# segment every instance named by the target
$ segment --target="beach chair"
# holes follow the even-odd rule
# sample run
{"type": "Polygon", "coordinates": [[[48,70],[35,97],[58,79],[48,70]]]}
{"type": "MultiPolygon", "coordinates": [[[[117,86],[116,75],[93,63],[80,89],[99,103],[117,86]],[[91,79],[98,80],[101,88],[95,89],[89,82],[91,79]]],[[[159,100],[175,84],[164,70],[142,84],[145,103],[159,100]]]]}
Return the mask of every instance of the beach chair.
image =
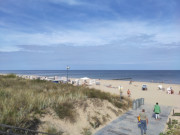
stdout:
{"type": "Polygon", "coordinates": [[[142,85],[142,90],[147,90],[147,85],[145,84],[142,85]]]}
{"type": "Polygon", "coordinates": [[[91,85],[96,84],[96,83],[95,79],[92,80],[91,78],[89,81],[89,85],[91,85]]]}
{"type": "Polygon", "coordinates": [[[100,82],[96,82],[96,85],[100,85],[100,82]]]}
{"type": "Polygon", "coordinates": [[[76,79],[75,82],[78,87],[80,84],[80,80],[78,79],[76,79]]]}
{"type": "Polygon", "coordinates": [[[171,94],[171,89],[173,88],[169,87],[167,89],[167,94],[171,94]]]}
{"type": "Polygon", "coordinates": [[[163,86],[162,85],[158,85],[158,89],[161,90],[163,90],[163,86]]]}

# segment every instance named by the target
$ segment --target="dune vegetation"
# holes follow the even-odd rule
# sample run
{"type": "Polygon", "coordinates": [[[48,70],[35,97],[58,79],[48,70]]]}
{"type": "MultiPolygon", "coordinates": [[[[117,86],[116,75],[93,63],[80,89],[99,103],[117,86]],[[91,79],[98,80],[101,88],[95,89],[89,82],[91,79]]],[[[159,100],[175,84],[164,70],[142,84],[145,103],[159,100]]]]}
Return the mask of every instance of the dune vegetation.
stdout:
{"type": "Polygon", "coordinates": [[[97,98],[103,100],[107,100],[115,106],[122,109],[127,109],[131,105],[131,101],[127,98],[123,97],[124,102],[120,102],[118,96],[103,92],[99,90],[93,89],[88,88],[83,86],[74,86],[70,84],[52,83],[54,82],[39,80],[32,80],[20,78],[13,74],[8,75],[0,75],[0,123],[20,127],[26,128],[30,128],[36,124],[38,125],[38,120],[41,115],[45,113],[47,109],[52,109],[57,115],[61,119],[66,119],[71,121],[75,121],[76,113],[74,109],[74,103],[78,101],[97,98]]]}
{"type": "Polygon", "coordinates": [[[160,133],[159,135],[180,135],[180,122],[177,122],[179,121],[174,119],[173,118],[172,123],[167,122],[169,123],[167,123],[168,127],[164,133],[160,133]]]}

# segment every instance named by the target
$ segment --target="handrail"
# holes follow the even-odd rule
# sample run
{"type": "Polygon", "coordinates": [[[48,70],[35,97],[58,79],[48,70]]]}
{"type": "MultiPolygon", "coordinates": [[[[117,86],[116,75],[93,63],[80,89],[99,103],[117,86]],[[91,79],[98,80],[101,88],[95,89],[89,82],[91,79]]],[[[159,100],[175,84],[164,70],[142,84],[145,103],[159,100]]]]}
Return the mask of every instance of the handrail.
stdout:
{"type": "MultiPolygon", "coordinates": [[[[12,129],[15,129],[20,130],[25,132],[29,132],[37,134],[51,135],[57,135],[55,134],[51,134],[43,132],[32,130],[18,127],[8,125],[4,124],[0,124],[0,128],[1,127],[12,129]]],[[[22,134],[10,133],[12,132],[8,133],[10,132],[5,132],[0,130],[0,134],[1,133],[9,135],[20,135],[22,134]]]]}

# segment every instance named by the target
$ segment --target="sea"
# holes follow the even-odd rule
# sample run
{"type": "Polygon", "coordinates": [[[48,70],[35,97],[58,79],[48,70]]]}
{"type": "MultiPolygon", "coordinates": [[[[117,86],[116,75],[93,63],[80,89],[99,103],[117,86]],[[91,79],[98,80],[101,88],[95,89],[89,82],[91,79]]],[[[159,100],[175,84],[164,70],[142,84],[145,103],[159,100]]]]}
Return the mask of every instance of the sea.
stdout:
{"type": "Polygon", "coordinates": [[[69,71],[65,70],[0,70],[0,73],[8,74],[11,73],[22,75],[29,75],[48,76],[55,76],[64,77],[68,75],[68,77],[73,78],[80,78],[85,77],[97,79],[114,80],[127,80],[147,82],[163,83],[180,84],[180,70],[67,70],[69,71]]]}

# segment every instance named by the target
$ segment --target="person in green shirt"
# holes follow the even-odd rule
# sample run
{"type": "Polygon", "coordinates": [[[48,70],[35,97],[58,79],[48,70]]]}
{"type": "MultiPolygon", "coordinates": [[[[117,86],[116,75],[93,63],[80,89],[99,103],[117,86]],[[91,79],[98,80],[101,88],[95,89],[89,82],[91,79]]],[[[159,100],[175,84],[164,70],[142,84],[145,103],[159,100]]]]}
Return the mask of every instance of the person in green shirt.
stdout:
{"type": "Polygon", "coordinates": [[[159,115],[161,111],[160,108],[160,107],[157,102],[155,106],[154,105],[155,118],[156,119],[160,119],[159,115]]]}

